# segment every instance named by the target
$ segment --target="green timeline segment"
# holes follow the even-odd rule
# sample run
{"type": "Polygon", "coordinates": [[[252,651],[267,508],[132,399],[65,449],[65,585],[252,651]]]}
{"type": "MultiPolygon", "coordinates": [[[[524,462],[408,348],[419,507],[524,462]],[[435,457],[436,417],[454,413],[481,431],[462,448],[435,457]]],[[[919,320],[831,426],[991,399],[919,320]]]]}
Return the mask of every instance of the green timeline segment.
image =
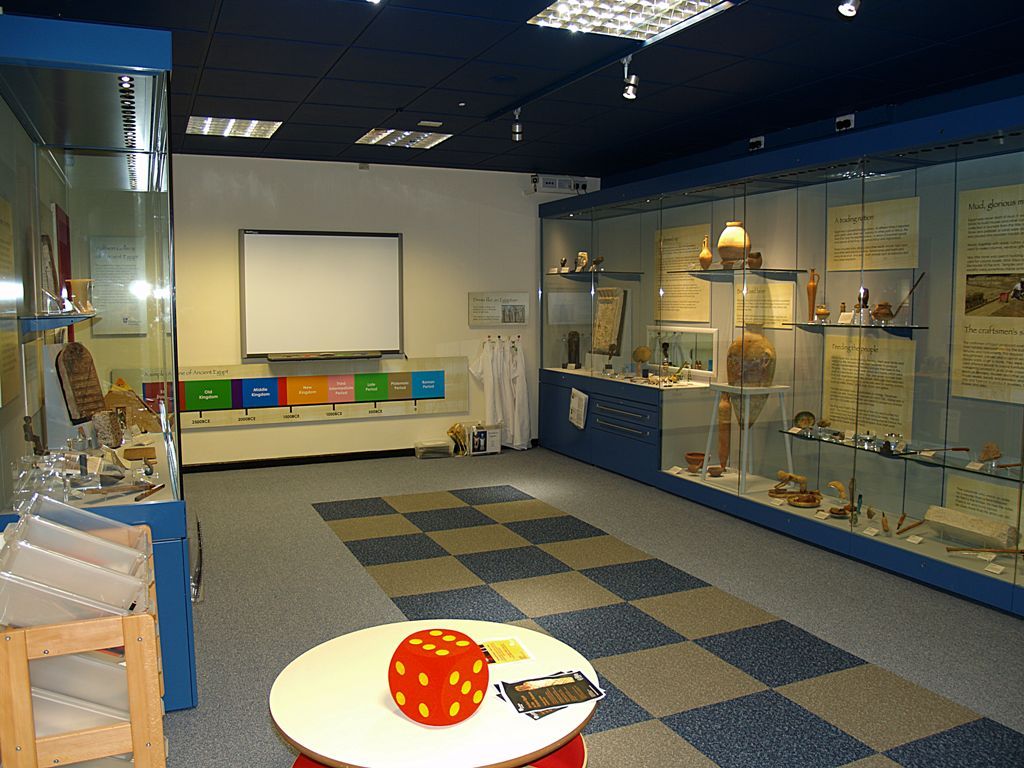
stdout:
{"type": "Polygon", "coordinates": [[[441,370],[383,373],[348,374],[323,376],[275,377],[189,381],[179,382],[179,397],[185,412],[220,410],[234,410],[272,407],[440,399],[445,398],[445,372],[441,370]]]}

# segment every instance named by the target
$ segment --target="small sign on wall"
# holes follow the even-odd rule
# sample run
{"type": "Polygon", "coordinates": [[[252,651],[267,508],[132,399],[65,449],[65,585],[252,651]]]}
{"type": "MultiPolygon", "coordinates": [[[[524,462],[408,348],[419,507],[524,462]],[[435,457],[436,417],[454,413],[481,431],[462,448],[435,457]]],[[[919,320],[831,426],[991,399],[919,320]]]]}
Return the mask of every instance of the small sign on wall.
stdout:
{"type": "Polygon", "coordinates": [[[469,292],[468,297],[468,323],[470,328],[480,328],[514,326],[523,326],[527,324],[530,296],[529,292],[469,292]]]}

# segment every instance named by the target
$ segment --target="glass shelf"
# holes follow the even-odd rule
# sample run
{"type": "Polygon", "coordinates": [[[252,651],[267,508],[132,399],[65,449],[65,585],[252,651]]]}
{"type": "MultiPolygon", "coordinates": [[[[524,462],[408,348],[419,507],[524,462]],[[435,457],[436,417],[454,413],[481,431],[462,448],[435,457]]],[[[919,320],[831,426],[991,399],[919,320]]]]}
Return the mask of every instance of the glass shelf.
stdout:
{"type": "Polygon", "coordinates": [[[18,318],[22,334],[44,331],[67,327],[94,317],[96,313],[72,313],[45,315],[23,316],[18,318]]]}
{"type": "Polygon", "coordinates": [[[806,274],[808,270],[792,268],[769,269],[763,268],[753,269],[747,268],[725,269],[720,267],[706,269],[672,270],[666,270],[666,274],[690,274],[698,276],[705,276],[712,278],[723,276],[728,276],[745,273],[770,277],[778,277],[795,276],[799,274],[806,274]]]}
{"type": "Polygon", "coordinates": [[[913,331],[920,330],[927,330],[929,326],[911,325],[875,325],[828,323],[812,322],[797,322],[795,323],[782,323],[786,326],[791,326],[810,331],[828,328],[876,330],[898,335],[912,335],[913,331]]]}
{"type": "MultiPolygon", "coordinates": [[[[1020,481],[1023,467],[1013,467],[997,468],[986,462],[979,467],[972,467],[971,464],[982,463],[972,459],[960,459],[951,452],[937,453],[933,456],[922,456],[919,449],[906,449],[902,452],[896,452],[885,454],[874,448],[867,448],[855,445],[852,440],[829,439],[805,435],[784,430],[778,430],[783,434],[800,440],[819,443],[858,450],[885,458],[906,460],[934,468],[951,469],[987,477],[1015,481],[1020,481]]],[[[1006,459],[1005,463],[1014,463],[1006,459]]]]}
{"type": "Polygon", "coordinates": [[[639,277],[643,275],[643,272],[629,271],[597,270],[592,272],[588,270],[577,272],[566,272],[552,271],[549,269],[545,274],[548,276],[558,276],[566,278],[575,279],[585,278],[594,275],[622,276],[631,277],[639,277]]]}

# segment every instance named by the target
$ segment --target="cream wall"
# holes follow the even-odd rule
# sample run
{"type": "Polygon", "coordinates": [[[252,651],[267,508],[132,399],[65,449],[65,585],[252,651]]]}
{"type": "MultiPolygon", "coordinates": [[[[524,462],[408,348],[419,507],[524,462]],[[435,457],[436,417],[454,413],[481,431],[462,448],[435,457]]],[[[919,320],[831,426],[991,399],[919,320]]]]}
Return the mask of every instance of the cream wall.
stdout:
{"type": "MultiPolygon", "coordinates": [[[[392,232],[403,233],[405,347],[409,357],[464,355],[473,361],[488,330],[467,327],[467,293],[471,291],[530,291],[529,325],[522,330],[529,375],[531,416],[536,437],[538,345],[537,281],[539,237],[538,203],[552,198],[523,194],[530,185],[526,174],[383,166],[360,170],[355,164],[180,155],[173,158],[173,183],[179,367],[240,364],[238,237],[239,228],[392,232]]],[[[453,421],[483,417],[482,388],[470,382],[470,413],[324,423],[183,430],[182,458],[185,465],[244,460],[408,448],[417,440],[442,437],[453,421]]],[[[319,300],[331,302],[331,285],[325,285],[319,300]]],[[[296,334],[301,332],[300,318],[296,318],[296,334]]]]}

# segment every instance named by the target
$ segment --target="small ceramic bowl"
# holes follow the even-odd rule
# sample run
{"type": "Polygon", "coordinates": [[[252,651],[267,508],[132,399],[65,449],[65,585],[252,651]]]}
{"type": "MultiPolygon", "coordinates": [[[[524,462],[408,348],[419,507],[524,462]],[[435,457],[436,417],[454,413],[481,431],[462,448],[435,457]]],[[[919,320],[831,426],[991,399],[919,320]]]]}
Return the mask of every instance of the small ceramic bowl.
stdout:
{"type": "Polygon", "coordinates": [[[724,472],[724,467],[717,465],[715,466],[709,466],[706,473],[712,477],[720,477],[724,472]]]}
{"type": "Polygon", "coordinates": [[[688,452],[683,455],[688,466],[688,470],[692,473],[696,473],[700,469],[704,462],[705,454],[701,452],[688,452]]]}

